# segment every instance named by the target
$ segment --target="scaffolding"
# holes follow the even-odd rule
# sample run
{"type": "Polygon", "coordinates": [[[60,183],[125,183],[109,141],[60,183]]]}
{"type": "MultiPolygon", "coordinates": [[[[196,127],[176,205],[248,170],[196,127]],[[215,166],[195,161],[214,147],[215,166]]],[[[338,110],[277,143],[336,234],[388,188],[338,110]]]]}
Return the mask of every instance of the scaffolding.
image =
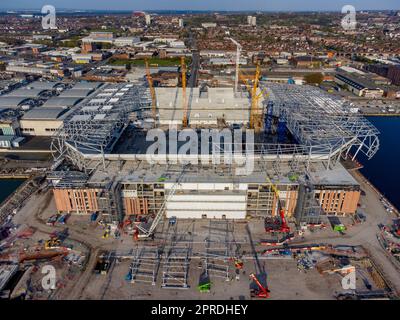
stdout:
{"type": "Polygon", "coordinates": [[[295,212],[295,216],[297,224],[305,223],[308,224],[321,224],[321,216],[324,215],[323,208],[322,210],[321,206],[315,198],[314,186],[310,183],[305,182],[301,182],[299,186],[299,191],[297,203],[295,212]]]}
{"type": "Polygon", "coordinates": [[[216,220],[212,219],[209,224],[209,233],[207,238],[205,241],[204,266],[204,273],[206,277],[211,277],[221,278],[226,281],[230,281],[230,269],[228,263],[232,257],[230,248],[231,244],[230,239],[230,234],[233,234],[233,223],[227,220],[216,220]]]}
{"type": "Polygon", "coordinates": [[[191,224],[186,231],[178,235],[177,230],[177,223],[175,223],[169,245],[164,248],[165,261],[163,265],[162,280],[162,288],[169,289],[189,289],[188,278],[189,269],[192,253],[192,246],[194,230],[194,223],[191,224]],[[192,232],[189,232],[190,228],[192,232]]]}
{"type": "Polygon", "coordinates": [[[156,286],[157,277],[161,259],[159,247],[144,246],[136,248],[130,268],[129,274],[131,283],[149,283],[156,286]]]}

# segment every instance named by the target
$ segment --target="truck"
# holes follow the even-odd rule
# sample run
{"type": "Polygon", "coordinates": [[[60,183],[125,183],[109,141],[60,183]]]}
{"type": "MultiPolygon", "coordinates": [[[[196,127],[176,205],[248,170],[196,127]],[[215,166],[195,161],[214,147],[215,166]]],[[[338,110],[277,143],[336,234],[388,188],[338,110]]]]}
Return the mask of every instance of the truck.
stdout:
{"type": "Polygon", "coordinates": [[[328,218],[331,224],[333,230],[338,232],[343,233],[346,229],[346,228],[341,222],[339,218],[335,216],[330,216],[328,218]]]}

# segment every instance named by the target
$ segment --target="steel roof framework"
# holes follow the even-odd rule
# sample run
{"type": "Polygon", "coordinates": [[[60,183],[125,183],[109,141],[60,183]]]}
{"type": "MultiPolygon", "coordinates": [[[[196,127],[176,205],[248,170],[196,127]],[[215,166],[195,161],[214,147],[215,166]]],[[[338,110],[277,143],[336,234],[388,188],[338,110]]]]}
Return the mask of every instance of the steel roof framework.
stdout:
{"type": "Polygon", "coordinates": [[[328,95],[318,88],[310,86],[300,86],[285,84],[262,83],[261,85],[269,92],[268,102],[272,102],[274,107],[274,115],[279,117],[285,121],[288,129],[299,143],[306,146],[327,146],[332,156],[341,155],[345,154],[346,156],[354,149],[353,160],[360,151],[365,154],[369,159],[373,157],[379,149],[379,131],[365,118],[358,114],[350,112],[350,106],[344,101],[328,95]]]}
{"type": "MultiPolygon", "coordinates": [[[[143,109],[147,107],[151,101],[147,94],[147,90],[144,86],[126,84],[110,85],[102,89],[113,88],[119,89],[113,93],[121,92],[124,95],[118,96],[118,101],[113,101],[113,96],[109,97],[101,102],[97,102],[96,99],[90,100],[82,104],[72,113],[65,119],[63,125],[55,134],[52,141],[51,148],[55,161],[65,158],[69,159],[82,170],[87,170],[84,154],[99,154],[103,155],[111,150],[126,127],[129,123],[129,114],[135,111],[143,109]],[[86,108],[88,107],[98,107],[96,108],[86,108]]],[[[98,166],[98,162],[92,169],[98,166]]]]}

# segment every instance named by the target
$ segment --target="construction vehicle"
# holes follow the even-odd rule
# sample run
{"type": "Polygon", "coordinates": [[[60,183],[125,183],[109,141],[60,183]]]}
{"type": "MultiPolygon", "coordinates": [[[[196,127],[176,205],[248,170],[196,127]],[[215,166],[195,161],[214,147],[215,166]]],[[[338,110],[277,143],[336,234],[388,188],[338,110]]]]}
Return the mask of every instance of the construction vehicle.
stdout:
{"type": "Polygon", "coordinates": [[[138,223],[134,231],[134,239],[138,240],[141,239],[146,239],[150,238],[154,236],[154,232],[158,224],[161,220],[163,216],[166,209],[166,205],[167,203],[175,193],[178,186],[184,174],[186,169],[188,165],[189,164],[185,165],[175,182],[167,196],[165,198],[159,210],[153,220],[149,228],[148,229],[143,226],[142,223],[138,223]]]}
{"type": "Polygon", "coordinates": [[[277,202],[278,210],[279,214],[279,218],[275,219],[272,217],[266,217],[265,220],[265,228],[266,232],[273,233],[279,233],[284,234],[286,235],[290,233],[290,228],[287,223],[285,216],[285,212],[282,203],[281,199],[280,201],[279,191],[276,185],[268,178],[267,177],[267,181],[271,184],[271,187],[275,195],[275,198],[277,202]]]}
{"type": "Polygon", "coordinates": [[[59,248],[61,244],[61,241],[59,239],[56,238],[52,239],[46,240],[44,246],[46,250],[55,249],[55,248],[59,248]]]}
{"type": "Polygon", "coordinates": [[[392,234],[397,237],[400,237],[400,219],[395,219],[393,222],[392,230],[392,234]]]}
{"type": "Polygon", "coordinates": [[[328,219],[331,225],[333,230],[338,232],[340,233],[344,233],[342,232],[346,231],[346,227],[342,224],[339,218],[335,216],[329,216],[328,219]]]}
{"type": "Polygon", "coordinates": [[[152,101],[152,116],[154,120],[154,124],[156,123],[157,111],[156,92],[155,92],[153,80],[151,75],[149,65],[147,57],[145,60],[146,74],[146,76],[150,90],[152,101]]]}
{"type": "Polygon", "coordinates": [[[47,225],[54,226],[57,221],[58,220],[60,216],[59,214],[54,214],[56,215],[52,215],[51,218],[50,216],[46,223],[47,225]]]}
{"type": "Polygon", "coordinates": [[[186,69],[185,58],[183,57],[181,57],[181,70],[182,94],[182,107],[183,113],[182,126],[183,128],[187,128],[189,124],[188,119],[188,108],[186,94],[186,69]]]}
{"type": "Polygon", "coordinates": [[[67,221],[70,216],[70,214],[65,214],[60,217],[58,217],[60,218],[56,221],[61,224],[66,224],[67,221]]]}
{"type": "Polygon", "coordinates": [[[235,268],[236,269],[242,269],[244,264],[242,260],[236,257],[232,257],[231,259],[230,257],[230,261],[233,261],[235,268]]]}
{"type": "Polygon", "coordinates": [[[177,220],[176,216],[172,216],[174,217],[169,218],[169,224],[170,226],[174,226],[176,224],[177,220]]]}
{"type": "Polygon", "coordinates": [[[102,237],[104,239],[105,239],[109,238],[111,231],[111,230],[110,226],[108,226],[105,231],[102,237]]]}
{"type": "Polygon", "coordinates": [[[268,288],[269,287],[264,287],[260,282],[256,275],[252,273],[252,274],[249,275],[250,277],[253,281],[258,287],[258,289],[251,289],[250,293],[251,297],[263,298],[266,299],[270,297],[269,292],[270,292],[268,288]]]}
{"type": "Polygon", "coordinates": [[[90,217],[90,221],[93,222],[95,222],[97,220],[98,214],[97,212],[93,212],[90,217]]]}
{"type": "Polygon", "coordinates": [[[211,289],[211,282],[209,282],[202,284],[198,285],[198,287],[197,287],[200,293],[209,293],[211,289]]]}
{"type": "MultiPolygon", "coordinates": [[[[286,221],[285,216],[284,210],[281,208],[279,210],[280,219],[274,219],[268,216],[265,220],[265,228],[266,232],[267,232],[290,233],[290,229],[286,221]]],[[[281,207],[279,199],[278,202],[280,207],[281,207]]]]}
{"type": "Polygon", "coordinates": [[[243,269],[243,265],[244,265],[242,260],[238,259],[235,259],[234,264],[236,269],[243,269]]]}

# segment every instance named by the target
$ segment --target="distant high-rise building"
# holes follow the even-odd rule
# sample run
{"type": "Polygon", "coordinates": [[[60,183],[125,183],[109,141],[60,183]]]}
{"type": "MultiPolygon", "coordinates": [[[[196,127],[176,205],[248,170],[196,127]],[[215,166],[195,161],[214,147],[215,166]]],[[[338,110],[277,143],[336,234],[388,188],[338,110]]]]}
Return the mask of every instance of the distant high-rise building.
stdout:
{"type": "Polygon", "coordinates": [[[150,25],[151,23],[151,17],[148,13],[147,15],[146,13],[145,18],[146,25],[150,25]]]}
{"type": "Polygon", "coordinates": [[[247,19],[248,25],[252,26],[256,26],[256,19],[258,19],[254,16],[247,16],[247,19]]]}
{"type": "Polygon", "coordinates": [[[179,22],[179,27],[182,28],[184,27],[184,23],[183,19],[179,19],[178,24],[179,22]]]}
{"type": "Polygon", "coordinates": [[[247,22],[249,26],[251,24],[252,16],[247,16],[247,22]]]}

